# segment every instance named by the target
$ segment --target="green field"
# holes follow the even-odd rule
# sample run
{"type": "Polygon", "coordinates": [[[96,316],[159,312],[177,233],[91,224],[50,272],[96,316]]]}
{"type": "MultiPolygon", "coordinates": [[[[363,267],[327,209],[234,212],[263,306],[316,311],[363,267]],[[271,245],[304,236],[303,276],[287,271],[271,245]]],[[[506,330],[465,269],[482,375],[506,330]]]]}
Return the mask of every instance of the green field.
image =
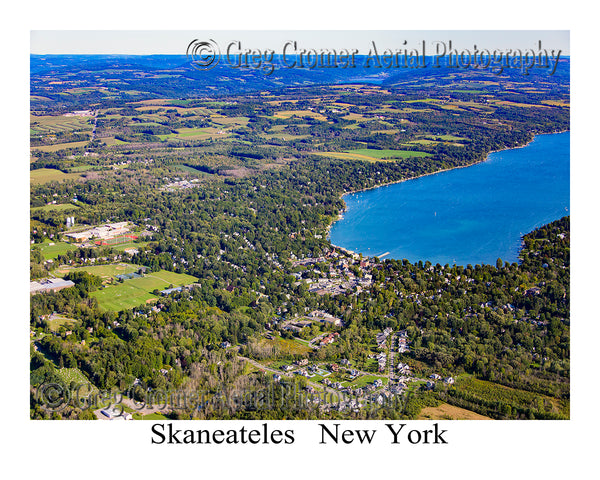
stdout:
{"type": "Polygon", "coordinates": [[[50,145],[36,146],[31,147],[32,150],[37,150],[47,152],[52,152],[64,149],[71,148],[76,148],[80,147],[85,146],[90,142],[86,140],[84,141],[54,144],[50,145]]]}
{"type": "Polygon", "coordinates": [[[64,255],[68,251],[75,250],[78,248],[66,242],[43,242],[45,243],[32,245],[32,249],[36,248],[41,250],[44,259],[56,259],[60,255],[64,255]],[[50,243],[54,243],[54,245],[50,245],[50,243]]]}
{"type": "Polygon", "coordinates": [[[361,388],[369,384],[372,384],[376,379],[381,379],[384,386],[389,381],[387,377],[383,377],[372,375],[363,375],[350,382],[343,382],[343,385],[349,386],[353,388],[361,388]]]}
{"type": "Polygon", "coordinates": [[[122,244],[111,245],[111,248],[118,251],[123,251],[130,248],[135,248],[141,251],[149,242],[138,242],[130,241],[132,242],[120,243],[122,244]]]}
{"type": "MultiPolygon", "coordinates": [[[[68,387],[73,381],[77,385],[92,385],[89,381],[81,371],[77,368],[63,368],[61,369],[57,369],[56,373],[68,387]]],[[[82,392],[86,392],[83,389],[82,392]]]]}
{"type": "MultiPolygon", "coordinates": [[[[103,289],[91,293],[90,296],[97,299],[100,307],[107,310],[116,311],[133,308],[142,304],[151,302],[159,298],[150,292],[156,289],[160,290],[168,288],[170,285],[177,286],[181,286],[196,282],[197,278],[184,274],[179,274],[162,270],[160,271],[147,274],[140,278],[129,279],[115,285],[110,285],[103,289]]],[[[132,271],[136,271],[138,267],[135,267],[132,271]]],[[[86,270],[94,267],[85,267],[86,270]]]]}
{"type": "Polygon", "coordinates": [[[132,416],[134,420],[154,420],[152,421],[161,420],[168,420],[168,417],[159,413],[154,413],[143,415],[142,415],[138,413],[134,413],[132,416]]]}
{"type": "Polygon", "coordinates": [[[106,279],[115,278],[116,275],[137,272],[141,266],[123,263],[118,264],[96,265],[82,267],[58,269],[55,273],[63,275],[71,271],[84,271],[90,274],[98,276],[106,279]]]}
{"type": "Polygon", "coordinates": [[[53,332],[57,332],[61,326],[65,326],[67,328],[77,323],[77,320],[65,317],[61,315],[54,315],[49,321],[48,319],[49,329],[53,332]]]}
{"type": "Polygon", "coordinates": [[[355,150],[348,151],[345,153],[360,155],[362,155],[376,159],[402,159],[414,157],[424,157],[431,156],[431,154],[425,152],[402,150],[389,150],[367,149],[357,149],[355,150]]]}
{"type": "Polygon", "coordinates": [[[62,211],[75,210],[79,208],[76,204],[68,203],[66,204],[54,204],[46,205],[39,207],[34,207],[30,208],[30,212],[45,211],[62,211]]]}

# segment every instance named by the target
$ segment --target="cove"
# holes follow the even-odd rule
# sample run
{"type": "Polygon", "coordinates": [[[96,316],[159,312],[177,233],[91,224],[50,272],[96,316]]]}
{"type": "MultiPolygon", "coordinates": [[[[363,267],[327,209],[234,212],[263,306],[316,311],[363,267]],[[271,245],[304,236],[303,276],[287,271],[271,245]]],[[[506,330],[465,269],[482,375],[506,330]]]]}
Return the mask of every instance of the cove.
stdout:
{"type": "Polygon", "coordinates": [[[383,258],[406,259],[413,263],[421,260],[443,265],[494,264],[498,258],[511,263],[517,261],[523,235],[545,224],[570,214],[570,132],[537,135],[532,142],[523,147],[491,153],[486,161],[469,167],[454,169],[360,192],[344,195],[346,209],[341,219],[332,225],[329,238],[333,244],[364,255],[383,258]]]}

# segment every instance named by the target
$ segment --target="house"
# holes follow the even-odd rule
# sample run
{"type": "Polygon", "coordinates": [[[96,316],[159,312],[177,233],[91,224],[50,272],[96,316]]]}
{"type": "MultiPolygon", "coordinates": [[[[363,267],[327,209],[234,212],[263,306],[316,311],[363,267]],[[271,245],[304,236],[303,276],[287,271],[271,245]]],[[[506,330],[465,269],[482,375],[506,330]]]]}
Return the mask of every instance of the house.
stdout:
{"type": "Polygon", "coordinates": [[[530,296],[534,295],[538,295],[541,293],[541,289],[538,287],[533,287],[525,291],[525,295],[530,296]]]}
{"type": "Polygon", "coordinates": [[[444,383],[449,384],[447,385],[451,385],[455,383],[455,381],[452,377],[448,377],[444,379],[444,383]]]}

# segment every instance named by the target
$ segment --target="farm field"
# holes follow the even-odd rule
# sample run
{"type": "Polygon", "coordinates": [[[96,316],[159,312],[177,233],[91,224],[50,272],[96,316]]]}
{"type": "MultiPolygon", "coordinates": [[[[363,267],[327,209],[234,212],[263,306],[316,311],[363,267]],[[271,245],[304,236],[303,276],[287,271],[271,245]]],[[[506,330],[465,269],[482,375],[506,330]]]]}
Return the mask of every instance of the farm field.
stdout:
{"type": "Polygon", "coordinates": [[[90,142],[86,140],[87,141],[82,141],[66,143],[62,143],[50,145],[38,146],[31,147],[31,150],[37,150],[45,152],[52,152],[64,149],[71,148],[76,148],[80,147],[85,146],[90,142]]]}
{"type": "Polygon", "coordinates": [[[445,403],[435,407],[426,407],[422,409],[420,414],[417,419],[422,420],[449,420],[447,419],[456,420],[491,420],[491,417],[484,416],[471,411],[445,403]]]}
{"type": "Polygon", "coordinates": [[[347,160],[359,160],[372,162],[383,161],[381,162],[392,161],[399,159],[404,159],[414,157],[427,157],[432,155],[428,153],[419,151],[397,150],[387,150],[365,149],[357,149],[352,151],[340,152],[314,152],[314,154],[321,156],[336,158],[347,160]]]}
{"type": "Polygon", "coordinates": [[[366,149],[359,149],[350,151],[346,153],[362,155],[376,159],[401,159],[415,157],[424,157],[431,156],[431,154],[424,152],[415,151],[399,150],[388,150],[366,149]]]}
{"type": "Polygon", "coordinates": [[[32,185],[37,185],[47,183],[54,181],[61,182],[67,180],[74,180],[79,178],[82,176],[78,173],[71,173],[67,174],[59,170],[46,168],[43,168],[30,171],[30,181],[32,185]]]}
{"type": "Polygon", "coordinates": [[[37,116],[31,115],[30,118],[31,129],[37,134],[52,134],[69,131],[79,131],[92,130],[91,117],[73,116],[37,116]]]}

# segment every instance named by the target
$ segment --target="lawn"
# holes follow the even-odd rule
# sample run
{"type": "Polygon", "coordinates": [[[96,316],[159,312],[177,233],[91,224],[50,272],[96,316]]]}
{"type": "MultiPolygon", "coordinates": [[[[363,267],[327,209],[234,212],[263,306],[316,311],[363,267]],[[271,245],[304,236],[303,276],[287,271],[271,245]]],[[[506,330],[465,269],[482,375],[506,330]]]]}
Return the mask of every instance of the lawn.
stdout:
{"type": "Polygon", "coordinates": [[[360,388],[373,383],[376,379],[381,379],[384,386],[388,381],[388,377],[383,377],[372,375],[362,375],[352,381],[347,383],[347,385],[353,388],[360,388]]]}

